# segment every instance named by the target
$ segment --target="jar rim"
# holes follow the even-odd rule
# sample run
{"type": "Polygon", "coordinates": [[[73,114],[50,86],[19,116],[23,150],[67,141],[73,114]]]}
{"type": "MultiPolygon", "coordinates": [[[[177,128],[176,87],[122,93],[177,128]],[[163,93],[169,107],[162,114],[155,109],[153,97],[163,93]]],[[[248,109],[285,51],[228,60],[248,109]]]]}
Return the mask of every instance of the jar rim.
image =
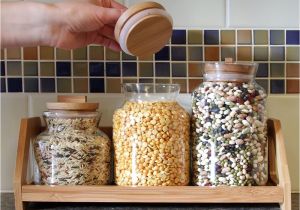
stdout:
{"type": "Polygon", "coordinates": [[[143,83],[126,83],[122,84],[122,89],[123,89],[125,93],[171,93],[178,92],[179,94],[180,88],[180,84],[163,84],[143,83]]]}
{"type": "Polygon", "coordinates": [[[52,111],[47,111],[43,112],[43,116],[49,118],[88,118],[99,117],[101,116],[101,112],[96,111],[90,112],[92,111],[68,111],[54,110],[50,110],[52,111]]]}
{"type": "Polygon", "coordinates": [[[204,65],[204,74],[207,73],[211,73],[215,72],[222,73],[227,73],[244,74],[253,75],[255,74],[258,67],[258,63],[253,62],[241,61],[229,62],[231,63],[226,62],[206,62],[204,65]]]}

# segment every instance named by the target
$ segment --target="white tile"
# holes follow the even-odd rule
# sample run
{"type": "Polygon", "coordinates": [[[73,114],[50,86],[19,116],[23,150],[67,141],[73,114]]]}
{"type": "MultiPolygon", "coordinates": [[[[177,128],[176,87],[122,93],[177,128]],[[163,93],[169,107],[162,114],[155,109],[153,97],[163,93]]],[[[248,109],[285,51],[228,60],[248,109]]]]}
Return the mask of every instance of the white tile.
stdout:
{"type": "Polygon", "coordinates": [[[257,27],[265,28],[275,27],[273,28],[299,27],[299,0],[238,0],[230,0],[230,27],[257,27]]]}
{"type": "Polygon", "coordinates": [[[299,169],[300,164],[299,157],[299,141],[300,143],[299,130],[300,125],[299,122],[299,95],[297,96],[269,96],[267,106],[268,116],[271,118],[275,118],[280,120],[282,125],[282,129],[284,137],[287,155],[289,169],[291,180],[292,187],[292,191],[299,192],[299,176],[300,178],[299,169]]]}
{"type": "MultiPolygon", "coordinates": [[[[197,27],[223,27],[225,23],[225,1],[215,0],[209,0],[211,1],[203,0],[156,0],[156,2],[161,3],[171,15],[174,21],[174,27],[192,27],[190,28],[197,27]]],[[[125,4],[128,6],[133,5],[133,4],[146,1],[147,0],[125,0],[125,4]]]]}
{"type": "Polygon", "coordinates": [[[18,141],[20,122],[22,118],[26,118],[28,115],[28,107],[27,96],[23,94],[0,94],[1,102],[1,191],[10,191],[13,189],[12,187],[15,168],[15,164],[16,158],[18,141]]]}

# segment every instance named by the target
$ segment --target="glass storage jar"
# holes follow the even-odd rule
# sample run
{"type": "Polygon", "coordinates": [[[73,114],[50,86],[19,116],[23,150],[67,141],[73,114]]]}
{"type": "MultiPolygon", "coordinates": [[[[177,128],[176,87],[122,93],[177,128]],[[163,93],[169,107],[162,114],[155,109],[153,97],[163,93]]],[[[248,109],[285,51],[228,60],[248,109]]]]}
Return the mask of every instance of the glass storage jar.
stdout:
{"type": "Polygon", "coordinates": [[[126,96],[126,101],[123,107],[115,111],[113,118],[113,137],[114,149],[115,179],[116,185],[159,186],[186,185],[189,183],[190,157],[189,145],[190,123],[190,118],[188,113],[177,103],[176,98],[179,94],[180,86],[176,84],[125,84],[123,88],[126,96]]]}
{"type": "Polygon", "coordinates": [[[268,153],[267,149],[266,116],[265,104],[266,100],[266,94],[262,87],[257,84],[254,79],[257,67],[256,63],[234,63],[230,62],[210,63],[206,63],[204,67],[203,82],[192,94],[192,155],[193,183],[200,186],[237,185],[239,186],[262,185],[266,184],[268,176],[268,153]]]}
{"type": "Polygon", "coordinates": [[[111,142],[107,135],[97,128],[100,120],[100,113],[95,110],[98,108],[98,103],[87,103],[75,97],[67,98],[63,97],[63,100],[57,103],[47,103],[48,111],[43,114],[47,126],[46,130],[39,135],[33,141],[34,152],[39,171],[41,184],[54,185],[101,185],[108,184],[111,179],[111,142]]]}

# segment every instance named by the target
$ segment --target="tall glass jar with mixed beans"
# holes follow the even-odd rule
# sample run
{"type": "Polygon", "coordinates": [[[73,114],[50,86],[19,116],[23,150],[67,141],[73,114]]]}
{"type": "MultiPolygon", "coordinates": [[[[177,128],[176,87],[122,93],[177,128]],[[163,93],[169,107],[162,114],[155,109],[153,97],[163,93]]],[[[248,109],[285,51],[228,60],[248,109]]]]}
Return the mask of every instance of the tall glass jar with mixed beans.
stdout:
{"type": "Polygon", "coordinates": [[[81,96],[77,97],[72,96],[68,97],[64,96],[59,98],[59,102],[47,103],[48,110],[43,115],[47,126],[46,130],[36,137],[32,143],[37,164],[39,169],[36,173],[40,173],[34,177],[40,177],[40,184],[53,185],[102,185],[109,184],[111,180],[111,142],[107,135],[99,129],[100,113],[96,110],[98,107],[98,103],[86,103],[86,98],[81,96]]]}
{"type": "Polygon", "coordinates": [[[190,154],[189,150],[190,122],[189,114],[177,103],[176,98],[179,94],[180,86],[175,84],[124,84],[124,92],[126,97],[126,101],[122,108],[115,111],[113,118],[113,141],[114,147],[115,179],[116,184],[124,186],[132,185],[141,186],[158,186],[187,185],[189,182],[190,154]]]}
{"type": "Polygon", "coordinates": [[[192,94],[192,156],[193,184],[201,186],[215,186],[222,185],[239,186],[262,185],[266,184],[268,176],[268,160],[265,105],[266,99],[266,94],[262,87],[257,84],[254,79],[256,74],[257,64],[253,63],[243,63],[221,62],[219,63],[206,63],[204,67],[203,82],[192,94]]]}

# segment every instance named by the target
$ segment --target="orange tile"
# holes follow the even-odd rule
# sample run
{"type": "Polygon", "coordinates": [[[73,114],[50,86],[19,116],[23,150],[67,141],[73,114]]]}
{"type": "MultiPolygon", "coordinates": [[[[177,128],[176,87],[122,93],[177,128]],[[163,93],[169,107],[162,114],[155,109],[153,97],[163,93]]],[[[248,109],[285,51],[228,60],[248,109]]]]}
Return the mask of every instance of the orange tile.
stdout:
{"type": "Polygon", "coordinates": [[[238,30],[237,33],[237,43],[243,45],[251,44],[252,43],[252,39],[251,30],[238,30]]]}
{"type": "Polygon", "coordinates": [[[205,61],[219,61],[219,47],[205,47],[205,61]]]}
{"type": "Polygon", "coordinates": [[[21,59],[21,48],[17,47],[13,48],[8,48],[7,51],[7,59],[21,59]]]}
{"type": "Polygon", "coordinates": [[[289,77],[298,77],[299,79],[300,75],[300,64],[298,63],[287,63],[286,66],[286,76],[289,77]]]}
{"type": "Polygon", "coordinates": [[[191,93],[204,81],[202,79],[189,79],[189,93],[191,93]]]}
{"type": "Polygon", "coordinates": [[[189,77],[202,77],[203,70],[204,64],[202,63],[189,63],[188,65],[189,71],[188,69],[189,75],[189,77]]]}
{"type": "Polygon", "coordinates": [[[289,93],[300,93],[299,80],[300,79],[296,80],[292,80],[288,79],[287,82],[287,88],[286,92],[289,93]]]}
{"type": "Polygon", "coordinates": [[[1,60],[4,60],[4,49],[1,49],[1,53],[0,51],[1,56],[1,60]]]}
{"type": "Polygon", "coordinates": [[[180,86],[180,93],[187,93],[187,83],[186,79],[173,79],[172,82],[172,84],[179,84],[180,86]]]}
{"type": "Polygon", "coordinates": [[[238,47],[237,50],[237,60],[240,61],[251,61],[252,59],[252,48],[250,47],[238,47]]]}
{"type": "Polygon", "coordinates": [[[23,49],[24,56],[24,60],[37,60],[38,58],[37,47],[27,47],[23,49]]]}

